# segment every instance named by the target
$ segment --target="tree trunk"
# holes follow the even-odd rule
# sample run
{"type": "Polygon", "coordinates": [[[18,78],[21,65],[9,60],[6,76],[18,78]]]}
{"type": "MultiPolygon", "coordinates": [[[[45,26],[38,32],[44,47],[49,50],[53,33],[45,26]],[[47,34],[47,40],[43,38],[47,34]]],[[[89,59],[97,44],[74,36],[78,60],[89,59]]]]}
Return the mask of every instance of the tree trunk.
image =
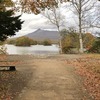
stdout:
{"type": "Polygon", "coordinates": [[[62,50],[62,42],[61,37],[60,35],[59,45],[60,49],[59,53],[62,54],[63,53],[62,50]]]}
{"type": "Polygon", "coordinates": [[[62,54],[63,53],[62,50],[62,37],[60,32],[59,25],[57,25],[58,31],[60,36],[59,45],[60,50],[59,53],[62,54]]]}
{"type": "Polygon", "coordinates": [[[83,45],[83,41],[81,33],[80,34],[79,38],[80,48],[80,53],[83,53],[84,52],[83,45]]]}
{"type": "Polygon", "coordinates": [[[80,49],[80,53],[83,53],[84,52],[83,47],[82,32],[82,15],[81,17],[82,11],[82,7],[81,0],[79,0],[79,37],[80,49]]]}

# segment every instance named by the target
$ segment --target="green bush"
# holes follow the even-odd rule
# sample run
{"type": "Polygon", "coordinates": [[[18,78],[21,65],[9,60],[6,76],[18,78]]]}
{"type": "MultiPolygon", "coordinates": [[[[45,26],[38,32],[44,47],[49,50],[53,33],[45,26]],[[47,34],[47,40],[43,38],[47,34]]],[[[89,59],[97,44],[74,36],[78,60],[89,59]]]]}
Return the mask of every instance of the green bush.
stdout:
{"type": "Polygon", "coordinates": [[[3,45],[5,42],[0,41],[0,45],[3,45]]]}
{"type": "MultiPolygon", "coordinates": [[[[65,29],[61,31],[62,39],[62,49],[63,53],[70,53],[68,52],[72,53],[70,52],[75,53],[73,52],[78,53],[79,51],[80,46],[79,39],[79,33],[77,33],[75,28],[71,27],[69,27],[68,30],[65,29]]],[[[94,36],[90,33],[82,33],[83,45],[85,49],[87,49],[91,47],[95,40],[95,36],[94,36]]]]}
{"type": "Polygon", "coordinates": [[[70,47],[66,46],[62,48],[63,53],[65,53],[66,54],[71,52],[71,47],[69,46],[70,47]]]}
{"type": "Polygon", "coordinates": [[[84,48],[87,48],[85,49],[92,47],[92,45],[96,39],[91,33],[85,33],[87,34],[83,34],[83,44],[84,48]]]}
{"type": "Polygon", "coordinates": [[[18,46],[27,46],[36,45],[38,43],[32,39],[31,39],[27,37],[23,36],[24,37],[20,37],[16,39],[16,41],[15,45],[18,46]]]}
{"type": "Polygon", "coordinates": [[[15,44],[16,43],[16,39],[10,39],[5,42],[8,44],[15,44]]]}
{"type": "Polygon", "coordinates": [[[45,40],[41,43],[40,44],[47,46],[48,46],[52,44],[50,40],[45,40]]]}
{"type": "Polygon", "coordinates": [[[31,45],[37,45],[38,42],[34,40],[32,40],[31,43],[31,45]]]}
{"type": "Polygon", "coordinates": [[[100,39],[99,39],[95,41],[92,46],[88,51],[88,52],[95,53],[100,53],[100,39]]]}
{"type": "Polygon", "coordinates": [[[64,35],[63,34],[62,41],[62,52],[65,53],[73,53],[75,52],[71,49],[76,48],[80,47],[79,46],[78,35],[77,33],[69,33],[64,35]]]}

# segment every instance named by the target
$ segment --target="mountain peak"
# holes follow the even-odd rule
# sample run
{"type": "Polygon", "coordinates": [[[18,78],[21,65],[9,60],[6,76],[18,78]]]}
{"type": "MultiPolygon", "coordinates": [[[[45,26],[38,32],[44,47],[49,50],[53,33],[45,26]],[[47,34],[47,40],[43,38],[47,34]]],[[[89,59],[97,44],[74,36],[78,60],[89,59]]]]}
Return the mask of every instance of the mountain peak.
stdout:
{"type": "Polygon", "coordinates": [[[58,42],[60,37],[59,33],[57,32],[59,31],[55,31],[43,30],[39,28],[40,29],[38,29],[34,32],[30,33],[26,35],[24,36],[26,36],[33,39],[37,41],[43,41],[47,39],[52,40],[50,41],[58,42]]]}

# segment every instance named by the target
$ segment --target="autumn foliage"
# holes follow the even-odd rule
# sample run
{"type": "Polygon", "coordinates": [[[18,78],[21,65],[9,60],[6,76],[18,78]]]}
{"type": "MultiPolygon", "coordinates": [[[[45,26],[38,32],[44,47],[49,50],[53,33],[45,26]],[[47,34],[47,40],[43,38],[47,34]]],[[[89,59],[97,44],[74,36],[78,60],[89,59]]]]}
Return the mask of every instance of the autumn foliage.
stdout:
{"type": "Polygon", "coordinates": [[[63,3],[61,2],[66,2],[70,0],[59,0],[60,1],[58,2],[58,0],[24,0],[20,0],[20,2],[22,6],[22,11],[25,12],[29,12],[27,13],[32,12],[35,14],[38,14],[42,11],[40,10],[45,10],[45,8],[50,9],[53,7],[57,7],[58,5],[58,3],[60,2],[63,3]]]}
{"type": "Polygon", "coordinates": [[[29,46],[37,44],[37,42],[32,39],[31,39],[27,37],[23,36],[24,37],[20,37],[16,39],[15,45],[18,46],[29,46]]]}
{"type": "Polygon", "coordinates": [[[76,70],[77,73],[83,77],[84,81],[84,85],[87,90],[92,98],[94,99],[92,100],[99,100],[100,96],[100,55],[94,54],[94,55],[92,54],[90,55],[84,55],[80,58],[75,59],[71,60],[73,59],[66,60],[67,64],[70,64],[75,66],[76,70]]]}

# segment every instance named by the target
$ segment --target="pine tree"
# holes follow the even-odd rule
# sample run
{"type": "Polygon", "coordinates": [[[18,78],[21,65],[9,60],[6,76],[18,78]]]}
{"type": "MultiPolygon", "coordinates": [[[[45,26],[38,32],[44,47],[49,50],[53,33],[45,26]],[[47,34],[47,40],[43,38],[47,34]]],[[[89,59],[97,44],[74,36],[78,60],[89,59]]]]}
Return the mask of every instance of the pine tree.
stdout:
{"type": "MultiPolygon", "coordinates": [[[[3,41],[9,37],[7,36],[11,36],[15,35],[15,33],[19,31],[20,29],[21,31],[21,26],[23,22],[22,20],[21,22],[20,16],[16,16],[12,15],[14,14],[14,11],[12,10],[8,10],[4,9],[7,8],[5,7],[2,9],[0,9],[0,41],[3,41]]],[[[0,0],[0,6],[3,5],[5,4],[3,3],[7,4],[4,2],[2,1],[4,0],[0,0]]]]}

